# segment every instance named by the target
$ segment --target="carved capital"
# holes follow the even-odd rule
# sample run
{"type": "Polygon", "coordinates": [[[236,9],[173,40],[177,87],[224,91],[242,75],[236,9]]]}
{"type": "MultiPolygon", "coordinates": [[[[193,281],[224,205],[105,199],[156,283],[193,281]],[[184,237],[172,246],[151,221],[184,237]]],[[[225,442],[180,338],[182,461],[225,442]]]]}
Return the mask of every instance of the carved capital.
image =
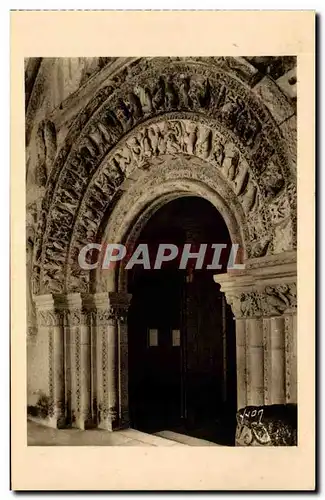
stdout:
{"type": "Polygon", "coordinates": [[[81,311],[80,309],[69,309],[65,311],[66,318],[66,322],[67,326],[72,327],[76,326],[80,326],[82,318],[81,311]]]}
{"type": "Polygon", "coordinates": [[[49,327],[56,326],[62,326],[64,321],[64,316],[63,312],[56,309],[52,310],[48,309],[46,310],[39,310],[37,313],[38,321],[38,325],[41,326],[45,326],[49,327]]]}
{"type": "Polygon", "coordinates": [[[261,296],[261,303],[264,316],[274,316],[281,315],[287,312],[295,312],[297,308],[297,290],[296,283],[292,283],[288,284],[284,284],[270,285],[266,286],[261,296]]]}
{"type": "Polygon", "coordinates": [[[105,324],[112,322],[121,321],[119,322],[124,323],[126,321],[127,317],[127,313],[128,307],[120,305],[116,304],[118,305],[113,305],[111,306],[106,309],[98,309],[97,312],[97,323],[102,325],[105,324]]]}
{"type": "Polygon", "coordinates": [[[225,293],[227,302],[231,307],[234,314],[237,319],[242,318],[257,318],[263,316],[278,316],[288,312],[295,312],[297,307],[297,300],[296,283],[291,283],[287,284],[282,284],[270,285],[250,291],[241,292],[232,290],[225,293]]]}
{"type": "Polygon", "coordinates": [[[110,319],[124,323],[126,321],[127,317],[127,308],[117,306],[114,306],[110,307],[110,319]]]}
{"type": "Polygon", "coordinates": [[[122,293],[114,292],[109,292],[110,308],[110,313],[113,320],[119,321],[123,323],[127,320],[127,314],[131,299],[131,294],[122,293]]]}
{"type": "Polygon", "coordinates": [[[262,315],[261,298],[259,293],[256,291],[252,291],[248,292],[226,292],[226,298],[227,302],[232,308],[233,313],[237,319],[244,318],[250,318],[263,316],[262,315]]]}

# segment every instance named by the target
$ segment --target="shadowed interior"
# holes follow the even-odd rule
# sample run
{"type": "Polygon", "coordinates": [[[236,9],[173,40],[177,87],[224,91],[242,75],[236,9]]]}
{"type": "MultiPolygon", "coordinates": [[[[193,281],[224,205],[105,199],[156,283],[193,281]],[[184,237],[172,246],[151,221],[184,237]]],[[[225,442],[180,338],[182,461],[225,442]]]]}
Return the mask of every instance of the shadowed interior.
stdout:
{"type": "Polygon", "coordinates": [[[140,265],[136,265],[129,272],[129,291],[133,296],[129,312],[129,390],[131,425],[137,429],[153,432],[164,430],[174,430],[225,444],[233,444],[236,404],[235,336],[233,317],[217,284],[213,280],[213,273],[225,272],[231,243],[227,228],[219,212],[207,201],[197,197],[185,197],[168,203],[155,213],[142,232],[138,242],[148,244],[151,266],[151,270],[146,270],[140,265]],[[194,268],[196,259],[189,259],[186,270],[179,269],[180,258],[163,263],[160,269],[152,270],[159,243],[171,243],[178,246],[180,255],[185,243],[191,243],[191,251],[198,251],[198,244],[206,243],[210,249],[213,243],[227,244],[227,248],[221,252],[222,270],[209,270],[205,267],[212,262],[212,252],[208,250],[201,270],[194,268]]]}

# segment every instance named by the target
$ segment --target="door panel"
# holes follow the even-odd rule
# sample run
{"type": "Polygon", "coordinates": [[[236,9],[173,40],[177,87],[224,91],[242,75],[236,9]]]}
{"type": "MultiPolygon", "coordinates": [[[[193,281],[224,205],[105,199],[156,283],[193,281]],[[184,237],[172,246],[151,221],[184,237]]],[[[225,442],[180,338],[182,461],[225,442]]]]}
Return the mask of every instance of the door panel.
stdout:
{"type": "MultiPolygon", "coordinates": [[[[129,313],[129,390],[130,412],[132,426],[144,430],[167,429],[182,422],[190,426],[205,425],[205,421],[216,421],[229,407],[233,412],[232,403],[236,400],[235,379],[236,375],[235,362],[229,363],[229,358],[235,358],[234,332],[229,327],[229,314],[224,315],[224,300],[211,275],[204,272],[194,273],[190,282],[186,282],[185,277],[179,270],[167,270],[144,271],[138,276],[133,289],[133,297],[129,313]],[[173,330],[178,330],[179,334],[175,338],[173,343],[173,330]]],[[[234,328],[234,322],[231,316],[230,321],[234,328]]]]}
{"type": "Polygon", "coordinates": [[[179,420],[181,415],[181,345],[174,346],[172,330],[181,330],[180,321],[182,278],[180,271],[160,270],[159,271],[143,272],[141,277],[138,277],[129,313],[129,356],[130,368],[129,391],[132,425],[139,428],[158,427],[169,425],[174,421],[179,420]],[[150,330],[154,331],[150,336],[150,330]]]}

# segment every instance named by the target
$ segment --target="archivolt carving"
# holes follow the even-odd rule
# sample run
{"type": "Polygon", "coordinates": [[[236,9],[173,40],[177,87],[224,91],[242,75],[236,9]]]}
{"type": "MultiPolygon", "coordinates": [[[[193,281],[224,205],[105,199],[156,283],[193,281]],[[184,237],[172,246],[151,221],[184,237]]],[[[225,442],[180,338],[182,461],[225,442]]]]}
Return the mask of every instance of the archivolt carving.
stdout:
{"type": "Polygon", "coordinates": [[[36,246],[34,271],[37,276],[42,269],[41,280],[44,290],[63,291],[67,259],[76,259],[75,248],[68,254],[71,238],[81,244],[94,240],[104,213],[117,196],[117,190],[135,168],[147,168],[149,158],[165,155],[195,155],[213,164],[223,175],[240,201],[246,214],[253,214],[247,222],[254,228],[260,213],[264,215],[258,222],[262,228],[262,244],[252,235],[248,247],[249,255],[256,256],[274,252],[272,241],[267,239],[267,206],[285,190],[291,175],[287,165],[286,152],[277,128],[266,108],[247,86],[229,74],[229,61],[218,66],[199,62],[166,58],[138,60],[98,93],[73,123],[65,145],[59,153],[47,184],[47,193],[43,201],[37,232],[44,237],[36,246]]]}
{"type": "Polygon", "coordinates": [[[50,120],[43,120],[39,125],[36,137],[36,141],[37,161],[35,172],[35,181],[37,186],[41,187],[45,187],[56,153],[57,147],[57,142],[55,126],[50,120]]]}

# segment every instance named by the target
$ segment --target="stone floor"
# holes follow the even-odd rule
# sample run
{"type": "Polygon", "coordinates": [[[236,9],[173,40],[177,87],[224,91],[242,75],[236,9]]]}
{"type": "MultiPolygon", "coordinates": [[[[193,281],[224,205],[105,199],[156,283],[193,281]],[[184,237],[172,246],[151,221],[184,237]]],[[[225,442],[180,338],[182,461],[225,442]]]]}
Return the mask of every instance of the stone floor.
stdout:
{"type": "Polygon", "coordinates": [[[185,435],[169,431],[163,431],[156,434],[149,434],[133,429],[127,429],[111,433],[106,431],[97,429],[85,431],[77,429],[62,429],[60,430],[44,426],[28,419],[27,426],[27,442],[29,446],[217,446],[215,443],[185,435]]]}
{"type": "Polygon", "coordinates": [[[41,425],[32,421],[27,421],[27,444],[33,446],[184,446],[184,444],[160,437],[148,434],[132,429],[127,429],[111,433],[106,431],[97,429],[85,431],[74,429],[55,429],[41,425]]]}

